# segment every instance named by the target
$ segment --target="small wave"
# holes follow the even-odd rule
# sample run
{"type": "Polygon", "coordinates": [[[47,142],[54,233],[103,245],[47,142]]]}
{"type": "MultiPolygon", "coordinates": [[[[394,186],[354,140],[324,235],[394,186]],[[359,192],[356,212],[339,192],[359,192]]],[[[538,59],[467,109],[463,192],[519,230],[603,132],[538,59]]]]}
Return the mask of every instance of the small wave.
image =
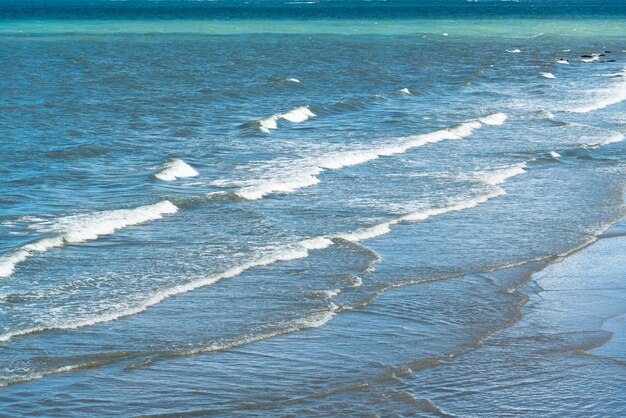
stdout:
{"type": "Polygon", "coordinates": [[[333,319],[339,307],[331,302],[327,310],[320,311],[312,314],[306,317],[296,319],[280,328],[275,330],[257,334],[244,336],[236,339],[216,342],[209,345],[198,347],[183,351],[167,354],[171,355],[184,356],[210,352],[222,351],[249,344],[259,341],[303,330],[321,327],[333,319]]]}
{"type": "Polygon", "coordinates": [[[15,337],[47,331],[63,329],[75,329],[115,320],[142,312],[151,306],[155,305],[172,296],[190,291],[213,284],[219,281],[237,276],[250,269],[268,265],[281,261],[293,260],[307,257],[309,251],[323,249],[334,244],[331,239],[324,237],[315,237],[291,244],[283,245],[272,249],[266,254],[256,259],[230,268],[220,273],[195,280],[162,290],[152,295],[137,305],[116,311],[78,321],[46,325],[8,332],[0,335],[0,341],[8,341],[15,337]]]}
{"type": "Polygon", "coordinates": [[[555,63],[562,64],[569,64],[569,62],[565,59],[559,59],[555,61],[557,62],[555,63]]]}
{"type": "Polygon", "coordinates": [[[316,116],[309,108],[308,106],[301,106],[284,113],[273,115],[257,121],[260,130],[266,133],[270,133],[270,130],[274,129],[278,129],[278,121],[282,119],[294,123],[300,123],[305,121],[312,117],[316,116]]]}
{"type": "Polygon", "coordinates": [[[593,77],[612,77],[610,78],[619,77],[626,77],[626,69],[625,71],[621,71],[616,73],[606,73],[592,74],[593,77]]]}
{"type": "Polygon", "coordinates": [[[411,95],[411,93],[409,89],[407,88],[401,88],[403,89],[399,89],[398,92],[406,95],[411,95]]]}
{"type": "MultiPolygon", "coordinates": [[[[326,156],[313,159],[303,159],[297,169],[282,170],[271,177],[262,179],[240,188],[233,193],[246,200],[257,200],[273,193],[287,193],[319,183],[318,175],[324,171],[344,168],[357,165],[383,157],[401,154],[411,149],[445,140],[458,140],[468,136],[484,125],[502,125],[508,117],[502,113],[494,113],[481,118],[463,123],[453,127],[442,129],[429,133],[399,138],[394,142],[381,144],[370,149],[365,149],[331,153],[326,156]]],[[[231,183],[220,181],[211,183],[219,187],[226,186],[231,183]]]]}
{"type": "Polygon", "coordinates": [[[53,221],[46,232],[54,233],[54,236],[42,238],[34,241],[6,254],[0,258],[0,277],[8,277],[14,273],[16,265],[35,253],[44,252],[52,248],[60,247],[68,243],[78,243],[90,240],[94,240],[103,235],[109,235],[119,229],[162,218],[165,215],[175,213],[178,208],[169,201],[165,200],[155,204],[143,206],[131,209],[126,209],[106,211],[67,216],[53,221]]]}
{"type": "Polygon", "coordinates": [[[560,154],[555,151],[551,150],[553,151],[549,151],[549,153],[547,154],[551,155],[549,156],[555,159],[559,159],[561,156],[560,154]]]}
{"type": "Polygon", "coordinates": [[[174,159],[166,163],[159,167],[161,169],[153,175],[159,179],[165,181],[173,181],[180,178],[194,177],[200,175],[197,171],[182,160],[178,159],[174,159]]]}
{"type": "MultiPolygon", "coordinates": [[[[213,284],[219,281],[235,277],[250,269],[269,265],[277,262],[306,258],[311,250],[319,250],[327,248],[336,244],[342,240],[356,242],[376,237],[390,232],[390,226],[400,223],[422,221],[431,217],[472,208],[491,199],[506,194],[503,189],[497,186],[493,192],[476,197],[460,201],[444,207],[427,209],[403,215],[389,221],[353,232],[341,233],[329,236],[319,236],[276,247],[255,259],[230,268],[222,272],[175,286],[161,290],[134,306],[79,321],[46,325],[8,332],[0,335],[0,341],[8,341],[15,337],[47,331],[65,329],[74,329],[112,321],[125,317],[134,315],[144,311],[151,306],[158,304],[167,298],[213,284]]],[[[333,304],[332,310],[314,318],[310,318],[298,325],[289,329],[297,330],[324,325],[333,317],[338,307],[333,304]]],[[[526,171],[520,169],[521,163],[501,170],[517,167],[519,169],[506,171],[507,175],[499,174],[499,182],[492,181],[487,184],[499,184],[509,178],[526,171]]],[[[363,280],[357,277],[351,287],[361,286],[363,280]]],[[[262,339],[270,337],[258,337],[262,339]]]]}
{"type": "Polygon", "coordinates": [[[479,119],[477,120],[483,124],[492,125],[501,125],[506,121],[507,117],[504,113],[495,113],[479,119]]]}
{"type": "Polygon", "coordinates": [[[508,179],[515,176],[525,173],[526,163],[518,163],[492,172],[482,176],[482,180],[486,183],[490,185],[496,186],[502,184],[508,179]]]}
{"type": "Polygon", "coordinates": [[[318,293],[329,299],[331,299],[341,293],[341,289],[334,289],[330,290],[326,290],[320,291],[318,293]]]}
{"type": "Polygon", "coordinates": [[[57,368],[45,370],[40,372],[35,373],[2,381],[0,381],[0,387],[6,387],[10,385],[18,384],[40,379],[50,375],[60,374],[72,371],[79,370],[84,370],[97,367],[101,365],[100,361],[94,363],[90,363],[70,365],[62,366],[57,368]]]}
{"type": "Polygon", "coordinates": [[[506,50],[506,52],[513,53],[521,53],[522,51],[520,49],[516,48],[511,50],[506,50]]]}
{"type": "Polygon", "coordinates": [[[354,276],[351,285],[350,283],[350,287],[355,288],[362,286],[363,282],[362,278],[358,276],[354,276]]]}
{"type": "Polygon", "coordinates": [[[617,132],[614,132],[614,133],[595,144],[590,145],[593,146],[600,146],[609,144],[623,141],[625,139],[625,135],[621,133],[617,132]]]}
{"type": "Polygon", "coordinates": [[[284,81],[295,83],[300,83],[300,80],[299,80],[295,78],[289,78],[284,81]]]}
{"type": "Polygon", "coordinates": [[[423,221],[433,217],[453,212],[461,211],[475,207],[490,200],[507,193],[498,185],[503,183],[508,179],[514,176],[525,173],[526,163],[519,163],[488,173],[483,173],[479,174],[479,179],[485,183],[496,188],[491,192],[477,197],[471,198],[439,208],[431,208],[406,214],[382,223],[355,231],[336,235],[335,237],[350,241],[361,241],[366,240],[387,234],[391,231],[391,226],[405,222],[412,222],[423,221]]]}
{"type": "Polygon", "coordinates": [[[557,77],[553,74],[549,72],[541,72],[540,75],[545,78],[554,79],[557,77]]]}
{"type": "Polygon", "coordinates": [[[570,109],[569,112],[578,113],[586,113],[604,108],[609,106],[614,105],[626,100],[626,81],[622,81],[612,88],[604,90],[601,94],[606,93],[606,96],[601,99],[584,106],[578,107],[579,108],[570,109]]]}

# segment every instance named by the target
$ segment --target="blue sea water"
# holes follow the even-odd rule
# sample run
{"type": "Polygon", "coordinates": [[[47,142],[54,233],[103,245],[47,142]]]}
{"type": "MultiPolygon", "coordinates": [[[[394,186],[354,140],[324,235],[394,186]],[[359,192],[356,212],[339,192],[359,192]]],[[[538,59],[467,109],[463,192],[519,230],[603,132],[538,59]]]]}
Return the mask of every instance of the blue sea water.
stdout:
{"type": "Polygon", "coordinates": [[[603,276],[611,275],[610,287],[623,296],[615,268],[591,274],[595,262],[577,269],[576,258],[586,254],[604,267],[624,256],[616,244],[609,261],[600,261],[594,251],[574,252],[596,241],[608,227],[623,217],[626,168],[626,5],[620,1],[310,1],[0,1],[0,414],[100,416],[104,415],[405,416],[620,416],[626,410],[624,360],[618,350],[582,355],[610,341],[600,322],[624,314],[623,297],[612,300],[589,321],[569,321],[545,314],[603,304],[601,296],[530,304],[543,293],[526,283],[533,278],[582,274],[599,288],[603,276]]]}

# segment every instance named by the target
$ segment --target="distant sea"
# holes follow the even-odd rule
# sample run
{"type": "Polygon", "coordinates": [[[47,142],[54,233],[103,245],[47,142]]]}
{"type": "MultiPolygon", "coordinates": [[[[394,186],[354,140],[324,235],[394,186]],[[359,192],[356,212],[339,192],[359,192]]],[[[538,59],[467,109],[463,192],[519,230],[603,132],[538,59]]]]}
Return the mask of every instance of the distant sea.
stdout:
{"type": "Polygon", "coordinates": [[[619,0],[449,1],[21,0],[0,0],[0,416],[623,416],[626,406],[624,225],[626,172],[626,2],[619,0]]]}

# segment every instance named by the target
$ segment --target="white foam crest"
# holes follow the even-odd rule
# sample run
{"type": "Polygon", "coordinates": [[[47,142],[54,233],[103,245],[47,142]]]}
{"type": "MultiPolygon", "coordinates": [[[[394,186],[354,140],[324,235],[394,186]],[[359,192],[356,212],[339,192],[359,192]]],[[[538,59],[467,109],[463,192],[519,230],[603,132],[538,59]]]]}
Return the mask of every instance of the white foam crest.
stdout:
{"type": "Polygon", "coordinates": [[[353,281],[351,284],[351,287],[356,288],[362,286],[363,282],[362,278],[358,276],[354,276],[353,281]]]}
{"type": "Polygon", "coordinates": [[[395,220],[392,220],[369,227],[360,229],[356,231],[338,234],[335,238],[340,238],[345,240],[357,242],[369,239],[383,235],[387,234],[391,231],[390,227],[399,222],[395,220]]]}
{"type": "Polygon", "coordinates": [[[615,133],[599,142],[597,145],[606,145],[612,143],[620,142],[624,140],[625,139],[625,135],[621,133],[617,132],[615,132],[615,133]]]}
{"type": "Polygon", "coordinates": [[[18,250],[8,254],[4,256],[0,260],[0,277],[9,277],[14,273],[16,265],[24,260],[31,255],[30,251],[23,249],[18,249],[18,250]]]}
{"type": "Polygon", "coordinates": [[[570,112],[579,113],[586,113],[604,108],[621,102],[626,100],[626,82],[621,82],[616,86],[610,89],[606,89],[605,92],[607,93],[606,97],[591,103],[587,105],[576,108],[569,110],[570,112]]]}
{"type": "MultiPolygon", "coordinates": [[[[314,159],[302,159],[303,163],[297,171],[292,168],[287,172],[283,171],[271,178],[261,180],[241,188],[234,193],[245,200],[256,200],[273,193],[286,193],[320,183],[317,177],[322,171],[344,168],[360,164],[377,159],[384,156],[390,156],[400,154],[417,147],[446,140],[456,140],[464,138],[470,135],[477,129],[485,125],[502,125],[508,117],[502,113],[494,113],[478,119],[466,122],[450,128],[442,129],[428,133],[400,138],[392,143],[385,143],[369,149],[355,150],[331,153],[325,156],[314,159]]],[[[219,186],[228,185],[224,182],[216,181],[212,184],[219,186]]]]}
{"type": "Polygon", "coordinates": [[[555,79],[556,77],[555,75],[549,72],[540,72],[540,75],[545,78],[551,79],[555,79]]]}
{"type": "Polygon", "coordinates": [[[318,292],[323,295],[329,299],[331,299],[341,293],[341,289],[335,289],[331,290],[325,290],[318,292]]]}
{"type": "MultiPolygon", "coordinates": [[[[493,192],[438,208],[431,208],[417,211],[406,214],[394,219],[369,227],[350,232],[335,235],[334,237],[356,242],[365,240],[384,235],[390,232],[393,225],[403,222],[413,222],[422,221],[432,217],[452,212],[456,212],[475,207],[484,202],[502,195],[506,193],[501,187],[497,187],[493,192]]],[[[497,186],[503,183],[508,179],[514,176],[525,173],[526,162],[516,164],[487,173],[481,173],[481,180],[492,186],[497,186]]]]}
{"type": "Polygon", "coordinates": [[[291,122],[297,123],[302,122],[312,117],[317,116],[306,106],[302,106],[297,108],[293,109],[288,112],[279,115],[280,118],[291,122]]]}
{"type": "Polygon", "coordinates": [[[506,50],[506,52],[513,53],[521,53],[522,51],[520,49],[516,48],[511,50],[506,50]]]}
{"type": "Polygon", "coordinates": [[[432,217],[472,208],[491,199],[505,194],[503,189],[500,188],[490,193],[439,208],[431,208],[413,212],[400,216],[392,220],[388,221],[369,227],[360,229],[356,231],[336,235],[335,237],[350,241],[357,242],[366,240],[387,234],[391,232],[391,226],[404,222],[416,222],[423,221],[432,217]]]}
{"type": "Polygon", "coordinates": [[[257,200],[262,198],[267,195],[274,193],[288,193],[302,188],[311,186],[319,183],[321,181],[315,176],[323,170],[318,168],[309,173],[293,174],[285,180],[269,180],[260,184],[248,186],[239,189],[235,194],[244,199],[249,200],[257,200]]]}
{"type": "Polygon", "coordinates": [[[432,217],[473,208],[494,198],[505,194],[504,190],[499,189],[491,193],[462,201],[445,207],[424,210],[422,211],[418,211],[404,215],[400,219],[401,222],[413,222],[425,220],[432,217]]]}
{"type": "Polygon", "coordinates": [[[301,82],[298,79],[294,78],[289,78],[285,80],[288,82],[299,83],[301,82]]]}
{"type": "Polygon", "coordinates": [[[278,114],[273,115],[263,119],[259,120],[259,129],[264,132],[269,133],[271,129],[277,129],[278,127],[277,122],[281,119],[286,120],[293,123],[300,123],[305,121],[312,117],[316,116],[309,108],[308,106],[301,106],[284,113],[278,114]]]}
{"type": "Polygon", "coordinates": [[[408,95],[411,95],[411,93],[409,89],[407,88],[403,88],[399,90],[400,93],[408,95]]]}
{"type": "MultiPolygon", "coordinates": [[[[497,187],[494,191],[487,194],[465,200],[446,206],[439,208],[431,208],[417,211],[406,214],[392,220],[388,221],[366,228],[360,229],[356,231],[336,235],[336,237],[351,241],[360,241],[369,239],[389,233],[393,225],[403,222],[414,222],[426,220],[432,217],[473,208],[480,204],[507,193],[501,187],[497,187]]],[[[520,163],[482,175],[482,180],[486,183],[493,186],[497,186],[512,177],[526,172],[526,163],[520,163]]]]}
{"type": "MultiPolygon", "coordinates": [[[[473,121],[471,122],[466,122],[448,130],[453,134],[453,135],[460,139],[471,135],[475,129],[479,129],[482,125],[480,121],[473,121]]],[[[450,138],[453,139],[455,138],[450,138]]]]}
{"type": "Polygon", "coordinates": [[[174,159],[166,163],[159,167],[161,169],[153,175],[159,179],[165,181],[173,181],[179,178],[185,178],[192,177],[200,175],[194,168],[190,166],[182,160],[178,159],[174,159]]]}
{"type": "Polygon", "coordinates": [[[555,151],[553,151],[553,150],[549,152],[549,154],[552,158],[557,159],[561,157],[561,155],[555,151]]]}
{"type": "Polygon", "coordinates": [[[561,64],[569,64],[569,62],[567,60],[563,59],[560,59],[556,60],[556,63],[561,64]]]}
{"type": "Polygon", "coordinates": [[[103,235],[109,235],[119,229],[162,218],[164,215],[176,213],[177,207],[169,201],[165,200],[155,204],[143,206],[131,209],[124,209],[89,213],[64,217],[54,221],[47,232],[52,232],[58,235],[40,239],[19,248],[0,257],[0,277],[7,277],[14,273],[15,266],[34,253],[43,252],[53,248],[62,246],[66,243],[78,243],[90,240],[94,240],[103,235]]]}
{"type": "Polygon", "coordinates": [[[507,116],[503,113],[495,113],[479,119],[479,122],[489,125],[501,125],[506,122],[507,116]]]}
{"type": "Polygon", "coordinates": [[[379,158],[382,154],[376,150],[364,151],[344,152],[333,154],[321,160],[319,164],[320,168],[328,170],[343,168],[360,164],[379,158]]]}
{"type": "Polygon", "coordinates": [[[525,173],[526,163],[519,163],[503,168],[499,169],[481,176],[481,180],[490,185],[496,186],[502,184],[508,179],[515,176],[525,173]]]}

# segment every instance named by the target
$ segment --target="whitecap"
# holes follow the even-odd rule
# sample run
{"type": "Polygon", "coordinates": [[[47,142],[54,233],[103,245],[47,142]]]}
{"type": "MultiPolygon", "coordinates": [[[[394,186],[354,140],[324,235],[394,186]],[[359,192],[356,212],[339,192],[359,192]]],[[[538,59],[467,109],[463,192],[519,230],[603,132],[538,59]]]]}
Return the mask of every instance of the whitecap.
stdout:
{"type": "Polygon", "coordinates": [[[557,77],[553,74],[549,72],[541,72],[540,75],[545,78],[554,79],[557,77]]]}
{"type": "Polygon", "coordinates": [[[516,48],[511,50],[506,50],[506,52],[513,53],[521,53],[522,51],[520,49],[516,48]]]}
{"type": "Polygon", "coordinates": [[[298,123],[303,122],[316,115],[310,110],[308,106],[301,106],[293,109],[287,112],[273,115],[258,121],[259,127],[260,130],[268,134],[272,129],[278,129],[278,121],[282,119],[294,123],[298,123]]]}
{"type": "Polygon", "coordinates": [[[159,167],[160,170],[153,175],[157,178],[164,181],[173,181],[179,178],[185,178],[192,177],[200,175],[194,168],[190,166],[182,160],[178,159],[173,159],[159,167]]]}

